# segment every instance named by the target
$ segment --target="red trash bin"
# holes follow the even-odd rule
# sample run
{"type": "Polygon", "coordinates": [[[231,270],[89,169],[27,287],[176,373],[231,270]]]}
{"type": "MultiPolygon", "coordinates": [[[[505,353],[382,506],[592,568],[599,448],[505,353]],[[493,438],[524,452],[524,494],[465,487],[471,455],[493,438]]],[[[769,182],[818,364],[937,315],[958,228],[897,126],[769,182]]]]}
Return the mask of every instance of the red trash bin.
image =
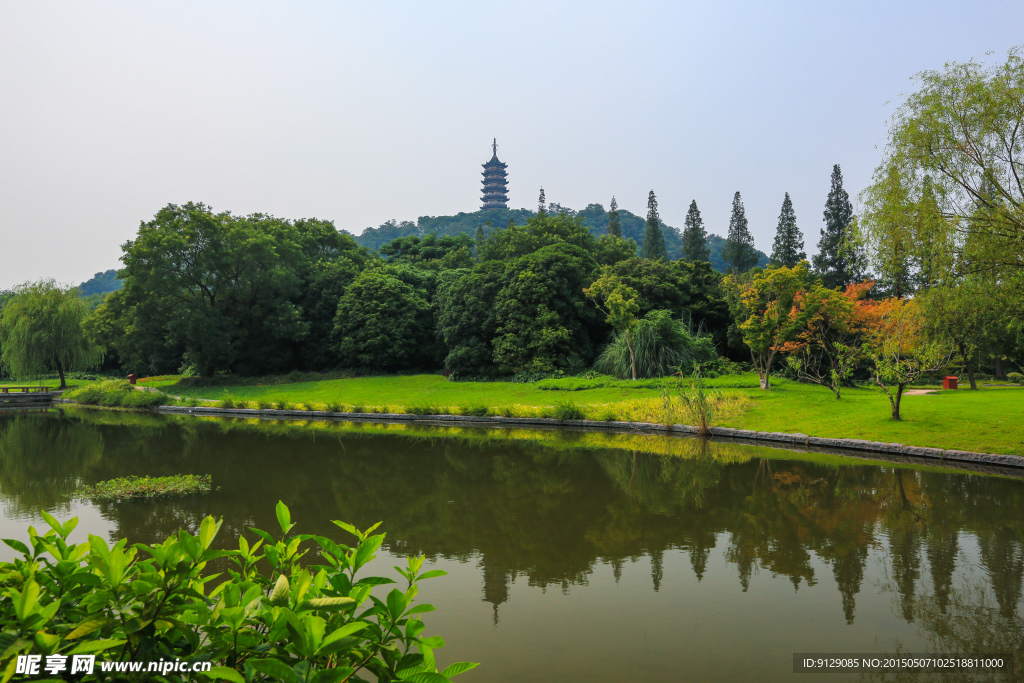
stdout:
{"type": "Polygon", "coordinates": [[[954,376],[945,376],[943,379],[943,389],[951,389],[956,390],[958,387],[958,377],[954,376]]]}

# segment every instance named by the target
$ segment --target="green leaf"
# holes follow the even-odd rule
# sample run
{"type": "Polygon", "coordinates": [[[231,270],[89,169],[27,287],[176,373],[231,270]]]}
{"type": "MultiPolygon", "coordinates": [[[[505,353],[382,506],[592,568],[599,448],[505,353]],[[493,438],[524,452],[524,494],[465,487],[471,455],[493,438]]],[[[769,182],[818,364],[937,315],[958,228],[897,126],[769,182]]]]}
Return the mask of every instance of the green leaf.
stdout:
{"type": "Polygon", "coordinates": [[[337,683],[345,680],[354,673],[354,669],[347,667],[341,668],[338,667],[320,670],[310,679],[310,683],[337,683]]]}
{"type": "Polygon", "coordinates": [[[410,683],[450,683],[448,678],[440,674],[432,672],[423,672],[413,674],[407,678],[401,679],[410,683]]]}
{"type": "Polygon", "coordinates": [[[261,660],[250,660],[249,665],[254,669],[259,672],[270,676],[274,679],[288,683],[302,683],[302,677],[291,668],[279,661],[274,659],[263,659],[261,660]]]}
{"type": "Polygon", "coordinates": [[[342,529],[357,537],[361,542],[364,538],[364,535],[357,529],[352,525],[343,521],[333,520],[333,523],[338,526],[342,529]]]}
{"type": "Polygon", "coordinates": [[[288,598],[290,591],[288,579],[283,573],[279,577],[271,594],[269,601],[272,605],[278,606],[287,604],[288,598]]]}
{"type": "Polygon", "coordinates": [[[290,512],[287,506],[282,501],[278,501],[276,508],[276,516],[282,531],[282,534],[285,535],[295,526],[291,523],[290,512]]]}
{"type": "Polygon", "coordinates": [[[221,526],[221,522],[216,521],[212,516],[207,516],[201,523],[199,538],[203,550],[208,549],[221,526]]]}
{"type": "Polygon", "coordinates": [[[29,556],[31,555],[29,548],[23,543],[19,541],[12,539],[2,539],[4,543],[16,551],[24,555],[29,556]]]}
{"type": "Polygon", "coordinates": [[[57,534],[61,534],[63,530],[63,526],[50,514],[44,510],[40,510],[41,515],[48,524],[57,534]]]}
{"type": "Polygon", "coordinates": [[[17,617],[23,621],[27,618],[37,604],[40,593],[40,590],[34,579],[29,578],[24,585],[24,587],[20,594],[14,593],[19,596],[15,603],[15,609],[17,617]]]}
{"type": "Polygon", "coordinates": [[[387,596],[387,605],[388,611],[391,616],[392,620],[398,620],[403,615],[408,603],[405,594],[397,589],[393,589],[387,596]]]}
{"type": "Polygon", "coordinates": [[[367,623],[359,621],[353,621],[333,631],[322,640],[318,649],[318,653],[324,653],[329,649],[330,645],[341,639],[363,630],[369,626],[367,623]]]}
{"type": "Polygon", "coordinates": [[[316,598],[302,603],[312,609],[316,609],[332,611],[339,610],[356,603],[354,599],[347,597],[329,597],[325,598],[316,598]]]}
{"type": "Polygon", "coordinates": [[[430,636],[432,637],[423,638],[419,641],[432,649],[436,649],[441,648],[445,646],[445,642],[443,638],[439,636],[430,636]]]}
{"type": "Polygon", "coordinates": [[[417,580],[424,580],[432,578],[439,577],[447,575],[447,571],[436,569],[425,572],[417,577],[417,580]]]}
{"type": "Polygon", "coordinates": [[[92,640],[83,642],[71,650],[69,654],[85,654],[98,652],[119,647],[127,641],[120,639],[102,639],[100,640],[92,640]]]}
{"type": "Polygon", "coordinates": [[[441,675],[450,678],[458,675],[477,667],[479,663],[463,662],[457,662],[450,665],[441,672],[441,675]]]}
{"type": "Polygon", "coordinates": [[[108,621],[106,617],[102,618],[91,619],[80,624],[67,635],[65,639],[72,640],[87,635],[105,624],[108,621]]]}
{"type": "Polygon", "coordinates": [[[205,675],[213,679],[230,681],[233,683],[245,683],[244,677],[236,671],[227,667],[221,666],[213,666],[205,675]]]}
{"type": "Polygon", "coordinates": [[[405,614],[407,616],[433,611],[437,608],[430,604],[420,604],[409,609],[405,614]]]}

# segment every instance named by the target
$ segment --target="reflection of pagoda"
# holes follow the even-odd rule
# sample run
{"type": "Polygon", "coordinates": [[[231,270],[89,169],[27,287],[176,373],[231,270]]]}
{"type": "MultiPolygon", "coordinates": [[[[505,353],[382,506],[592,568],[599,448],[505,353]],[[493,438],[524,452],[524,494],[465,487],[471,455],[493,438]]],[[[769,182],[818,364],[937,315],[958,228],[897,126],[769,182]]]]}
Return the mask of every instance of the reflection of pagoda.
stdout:
{"type": "Polygon", "coordinates": [[[482,204],[481,209],[507,208],[508,197],[507,192],[507,175],[506,171],[507,165],[497,158],[496,138],[492,145],[492,157],[484,166],[483,179],[482,204]]]}

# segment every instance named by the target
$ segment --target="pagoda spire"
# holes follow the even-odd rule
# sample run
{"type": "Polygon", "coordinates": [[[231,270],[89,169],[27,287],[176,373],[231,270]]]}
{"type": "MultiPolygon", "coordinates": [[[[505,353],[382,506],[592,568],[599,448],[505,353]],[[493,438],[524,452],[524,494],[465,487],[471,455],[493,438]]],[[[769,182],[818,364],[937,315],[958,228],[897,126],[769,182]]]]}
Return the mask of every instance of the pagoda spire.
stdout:
{"type": "Polygon", "coordinates": [[[487,163],[483,164],[482,210],[501,208],[507,208],[508,197],[507,192],[507,165],[497,158],[496,136],[492,141],[492,157],[487,163]]]}

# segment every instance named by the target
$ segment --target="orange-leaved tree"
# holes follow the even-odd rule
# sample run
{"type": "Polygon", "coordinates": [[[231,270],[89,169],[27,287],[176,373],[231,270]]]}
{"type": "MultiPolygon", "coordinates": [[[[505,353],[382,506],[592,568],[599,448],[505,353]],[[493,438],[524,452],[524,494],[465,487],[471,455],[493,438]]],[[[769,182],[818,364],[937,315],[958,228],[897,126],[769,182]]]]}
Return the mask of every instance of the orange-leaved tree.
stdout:
{"type": "Polygon", "coordinates": [[[810,288],[810,279],[807,262],[802,262],[792,267],[770,268],[753,276],[750,282],[745,284],[732,276],[726,280],[726,285],[738,293],[739,309],[741,321],[739,325],[744,341],[750,349],[753,363],[758,374],[761,390],[769,390],[772,365],[786,343],[794,340],[814,312],[812,308],[799,306],[798,303],[810,288]]]}
{"type": "Polygon", "coordinates": [[[842,384],[851,377],[855,368],[864,358],[863,342],[865,338],[877,325],[875,307],[865,296],[875,283],[868,281],[847,286],[843,292],[813,284],[807,292],[797,294],[795,306],[808,314],[803,328],[797,332],[794,339],[783,344],[782,350],[788,354],[787,362],[796,372],[799,378],[829,388],[840,400],[842,384]]]}
{"type": "Polygon", "coordinates": [[[947,365],[953,353],[953,347],[926,340],[921,309],[915,300],[892,298],[878,302],[875,308],[878,324],[870,338],[869,351],[875,363],[875,381],[889,397],[893,420],[901,420],[900,405],[904,390],[924,373],[937,371],[947,365]]]}

